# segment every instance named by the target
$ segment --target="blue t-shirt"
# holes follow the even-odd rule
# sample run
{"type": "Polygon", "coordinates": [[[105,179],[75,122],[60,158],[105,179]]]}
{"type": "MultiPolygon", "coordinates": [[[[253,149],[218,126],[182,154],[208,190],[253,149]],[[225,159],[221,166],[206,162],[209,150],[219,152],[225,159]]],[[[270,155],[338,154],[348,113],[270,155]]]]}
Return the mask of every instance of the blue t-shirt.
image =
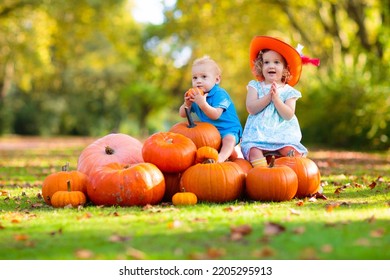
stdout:
{"type": "Polygon", "coordinates": [[[209,92],[206,98],[207,103],[211,106],[215,108],[222,108],[223,112],[219,118],[215,120],[209,118],[199,107],[196,103],[193,103],[191,107],[191,112],[194,112],[202,122],[207,122],[213,124],[217,128],[220,133],[222,138],[228,134],[232,134],[236,136],[238,140],[240,139],[242,134],[242,130],[243,130],[234,105],[227,91],[216,84],[209,92]]]}

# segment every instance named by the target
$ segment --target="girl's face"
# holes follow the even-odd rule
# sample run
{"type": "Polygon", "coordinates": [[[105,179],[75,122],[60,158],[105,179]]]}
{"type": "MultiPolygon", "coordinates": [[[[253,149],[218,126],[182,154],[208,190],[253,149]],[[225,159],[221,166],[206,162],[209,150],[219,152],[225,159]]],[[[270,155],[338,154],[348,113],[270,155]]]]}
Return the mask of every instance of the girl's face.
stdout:
{"type": "Polygon", "coordinates": [[[284,60],[282,56],[278,53],[274,51],[270,50],[269,50],[262,55],[263,59],[263,64],[262,73],[264,77],[266,85],[275,81],[278,83],[282,83],[283,71],[285,68],[284,60]]]}
{"type": "Polygon", "coordinates": [[[194,65],[192,68],[192,85],[193,87],[197,87],[201,89],[206,93],[210,91],[214,86],[216,84],[220,82],[220,76],[212,63],[204,63],[202,64],[194,65]]]}

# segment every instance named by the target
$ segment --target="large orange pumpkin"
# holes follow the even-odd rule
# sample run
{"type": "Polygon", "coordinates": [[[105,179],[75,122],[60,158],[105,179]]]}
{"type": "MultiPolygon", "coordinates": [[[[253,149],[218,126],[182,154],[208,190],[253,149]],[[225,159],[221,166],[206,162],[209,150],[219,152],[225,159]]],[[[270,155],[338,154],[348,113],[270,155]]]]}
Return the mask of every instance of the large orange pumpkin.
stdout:
{"type": "Polygon", "coordinates": [[[183,171],[194,164],[197,149],[194,143],[187,136],[172,132],[157,132],[146,139],[143,144],[142,153],[145,162],[153,163],[163,172],[172,172],[174,173],[183,171]]]}
{"type": "Polygon", "coordinates": [[[238,198],[242,195],[245,179],[245,175],[241,168],[236,163],[230,162],[224,162],[220,163],[200,163],[192,166],[183,172],[180,183],[181,187],[185,189],[188,192],[194,193],[200,201],[217,202],[226,202],[234,200],[238,198]]]}
{"type": "Polygon", "coordinates": [[[118,163],[111,163],[104,166],[99,167],[90,175],[87,189],[90,200],[96,205],[103,205],[110,206],[114,205],[125,206],[143,206],[149,204],[157,204],[162,200],[165,190],[165,183],[163,174],[156,166],[150,163],[140,163],[132,165],[126,165],[118,163]]]}
{"type": "Polygon", "coordinates": [[[171,127],[169,131],[181,134],[191,139],[195,144],[197,148],[204,146],[209,146],[214,148],[219,151],[221,146],[222,140],[221,136],[217,128],[213,125],[209,123],[205,122],[193,121],[189,109],[186,109],[187,122],[181,122],[176,124],[171,127]]]}
{"type": "Polygon", "coordinates": [[[281,157],[275,160],[276,164],[284,165],[288,166],[294,170],[298,178],[298,189],[296,195],[299,198],[307,197],[317,192],[320,186],[321,177],[320,172],[315,162],[310,159],[306,157],[294,157],[294,154],[290,154],[285,157],[281,157]]]}
{"type": "Polygon", "coordinates": [[[51,199],[54,194],[59,191],[68,191],[68,184],[72,185],[71,186],[71,191],[80,191],[87,195],[88,176],[82,172],[76,171],[69,171],[69,164],[62,166],[62,171],[56,172],[49,175],[44,179],[42,186],[42,195],[45,201],[49,205],[51,205],[51,199]]]}
{"type": "Polygon", "coordinates": [[[78,159],[78,165],[77,170],[88,175],[91,172],[98,167],[106,165],[106,164],[116,162],[126,164],[130,164],[143,162],[142,153],[142,143],[137,139],[128,135],[120,133],[112,133],[98,139],[86,147],[81,153],[78,159]]]}
{"type": "Polygon", "coordinates": [[[273,157],[269,165],[270,166],[257,166],[248,171],[246,179],[246,194],[250,199],[264,201],[287,201],[292,199],[296,194],[298,187],[298,178],[294,171],[289,167],[285,165],[274,165],[275,158],[273,157]]]}

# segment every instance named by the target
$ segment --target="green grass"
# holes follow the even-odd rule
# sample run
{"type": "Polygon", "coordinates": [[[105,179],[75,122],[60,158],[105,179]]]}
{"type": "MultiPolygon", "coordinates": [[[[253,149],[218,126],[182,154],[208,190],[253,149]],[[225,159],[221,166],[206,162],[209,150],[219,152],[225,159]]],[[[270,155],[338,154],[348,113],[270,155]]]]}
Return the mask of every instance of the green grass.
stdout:
{"type": "Polygon", "coordinates": [[[328,200],[294,199],[290,201],[277,203],[248,201],[244,200],[221,204],[201,203],[194,206],[175,207],[168,203],[147,207],[98,207],[90,204],[78,209],[56,209],[45,204],[40,194],[43,179],[49,174],[59,170],[64,163],[70,162],[70,168],[75,170],[78,156],[86,143],[63,139],[58,144],[48,148],[31,145],[26,149],[23,144],[3,150],[0,142],[0,260],[55,260],[90,259],[112,260],[121,259],[168,260],[207,259],[221,259],[254,260],[259,259],[282,260],[294,259],[351,260],[369,260],[390,259],[390,166],[389,155],[377,153],[373,154],[321,151],[314,151],[309,155],[321,168],[323,191],[328,200]],[[242,234],[237,233],[240,226],[245,226],[247,230],[242,234]],[[374,188],[371,182],[377,182],[374,188]]]}

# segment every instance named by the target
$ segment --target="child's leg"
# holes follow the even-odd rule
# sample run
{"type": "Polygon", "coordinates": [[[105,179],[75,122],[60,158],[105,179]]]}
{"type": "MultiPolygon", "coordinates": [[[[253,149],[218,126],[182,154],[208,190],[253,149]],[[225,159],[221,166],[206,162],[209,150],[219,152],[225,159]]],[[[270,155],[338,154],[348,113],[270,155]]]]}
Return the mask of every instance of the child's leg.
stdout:
{"type": "Polygon", "coordinates": [[[236,139],[234,135],[230,134],[228,134],[222,138],[222,145],[219,154],[218,158],[218,162],[223,162],[227,160],[231,155],[234,150],[234,148],[236,144],[236,139]]]}
{"type": "Polygon", "coordinates": [[[289,152],[294,151],[294,156],[299,157],[303,155],[296,150],[296,149],[291,146],[287,146],[285,147],[284,147],[278,150],[279,153],[283,156],[287,156],[289,152]]]}
{"type": "Polygon", "coordinates": [[[263,153],[260,149],[256,148],[251,148],[249,154],[249,160],[253,167],[258,166],[266,166],[267,164],[266,158],[264,157],[263,153]]]}

